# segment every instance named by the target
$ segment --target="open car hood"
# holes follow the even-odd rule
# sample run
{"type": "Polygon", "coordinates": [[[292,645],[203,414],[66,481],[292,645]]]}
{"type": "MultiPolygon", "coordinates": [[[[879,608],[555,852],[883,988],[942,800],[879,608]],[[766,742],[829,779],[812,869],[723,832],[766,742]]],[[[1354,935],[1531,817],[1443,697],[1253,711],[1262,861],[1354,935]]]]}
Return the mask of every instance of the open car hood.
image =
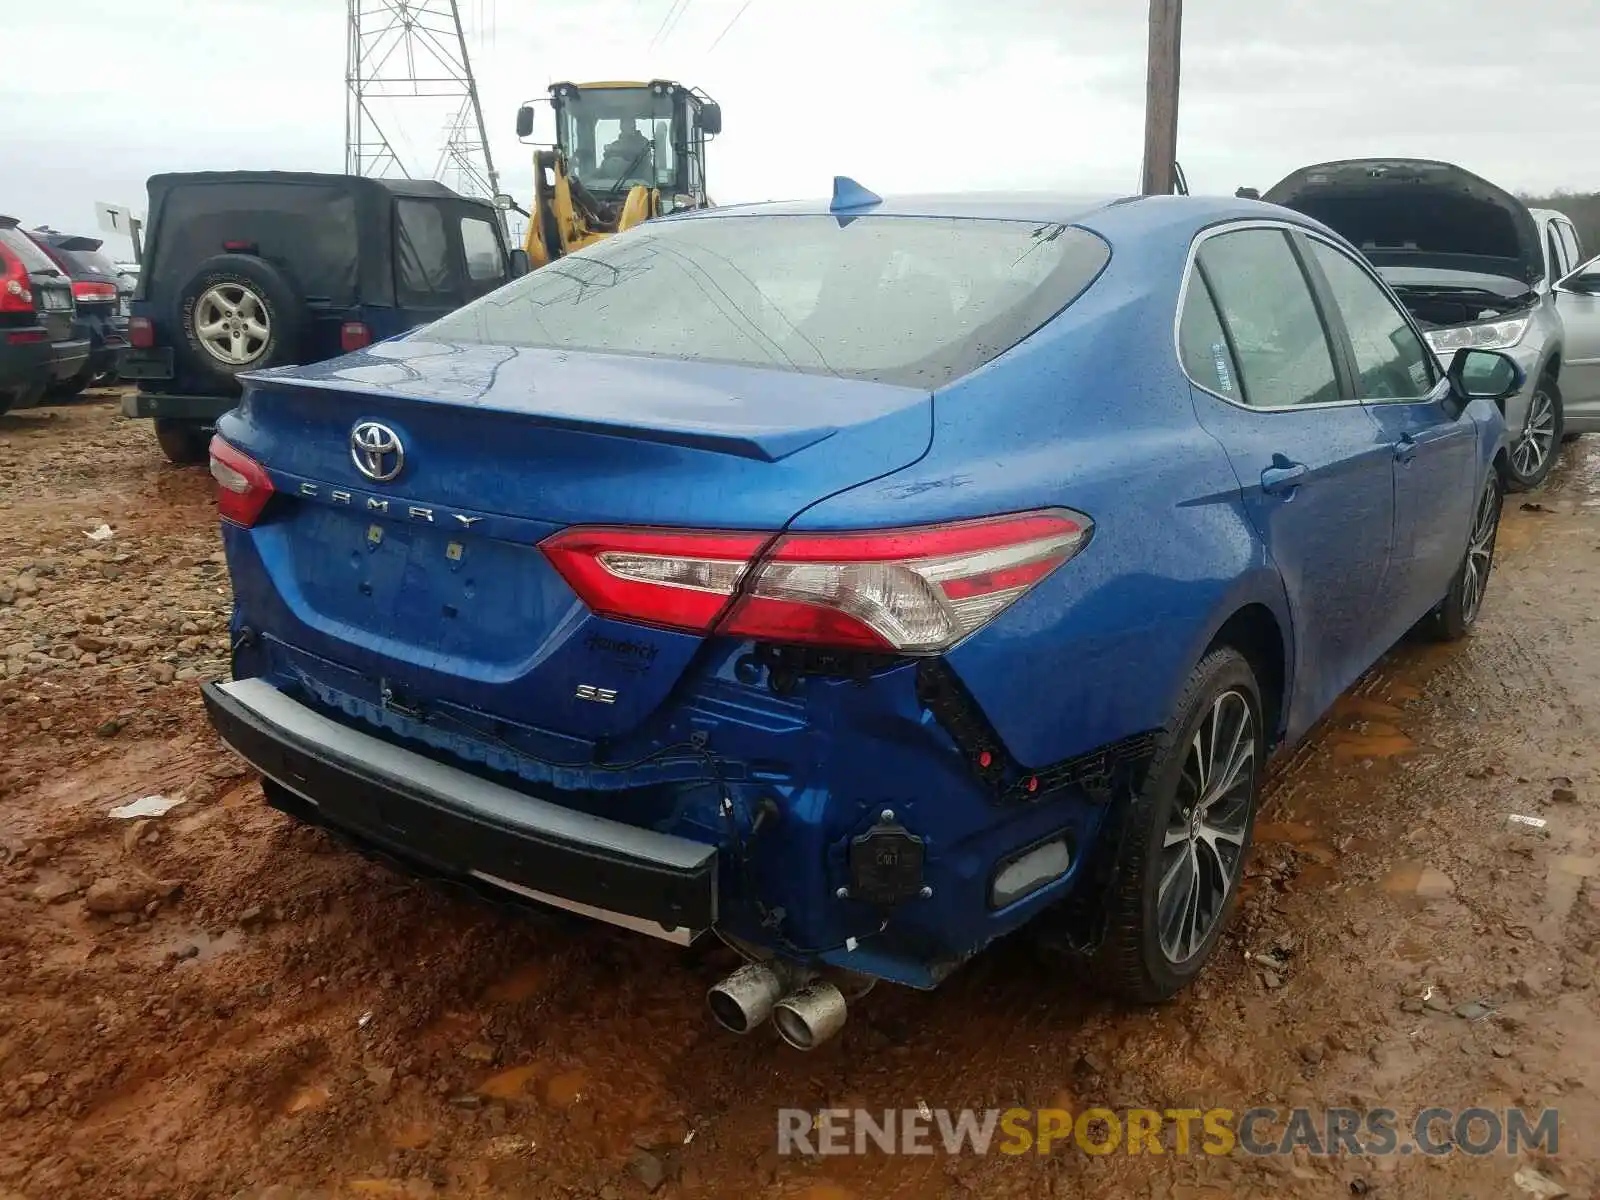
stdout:
{"type": "Polygon", "coordinates": [[[1345,236],[1379,266],[1468,266],[1533,284],[1546,273],[1537,224],[1527,206],[1505,190],[1453,164],[1420,159],[1361,159],[1302,167],[1268,190],[1261,198],[1311,216],[1345,236]]]}

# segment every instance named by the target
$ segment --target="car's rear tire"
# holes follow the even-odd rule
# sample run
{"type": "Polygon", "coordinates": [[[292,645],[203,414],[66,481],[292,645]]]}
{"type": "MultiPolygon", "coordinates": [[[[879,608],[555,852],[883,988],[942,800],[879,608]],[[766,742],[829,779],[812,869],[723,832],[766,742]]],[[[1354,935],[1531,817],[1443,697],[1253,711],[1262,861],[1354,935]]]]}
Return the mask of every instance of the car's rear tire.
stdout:
{"type": "Polygon", "coordinates": [[[1478,501],[1466,551],[1444,599],[1423,621],[1419,628],[1424,635],[1437,641],[1456,641],[1466,636],[1478,618],[1491,573],[1503,496],[1499,476],[1491,472],[1478,501]]]}
{"type": "Polygon", "coordinates": [[[1088,977],[1097,988],[1124,999],[1148,1004],[1169,999],[1192,981],[1206,964],[1234,909],[1253,828],[1267,744],[1259,686],[1249,663],[1236,649],[1224,646],[1211,650],[1193,672],[1154,753],[1138,793],[1129,800],[1112,835],[1117,843],[1101,850],[1111,856],[1102,933],[1088,957],[1088,977]]]}
{"type": "Polygon", "coordinates": [[[177,324],[184,337],[177,348],[186,364],[202,375],[232,385],[238,374],[298,362],[304,342],[308,311],[299,290],[282,269],[263,259],[249,254],[222,254],[203,261],[178,296],[177,324]]]}
{"type": "Polygon", "coordinates": [[[1555,465],[1564,436],[1564,411],[1560,389],[1554,377],[1546,375],[1539,382],[1531,398],[1527,422],[1505,457],[1501,471],[1505,489],[1512,492],[1527,492],[1543,483],[1555,465]]]}
{"type": "Polygon", "coordinates": [[[175,465],[193,465],[207,460],[210,439],[206,427],[198,422],[157,417],[154,422],[157,441],[166,458],[175,465]]]}

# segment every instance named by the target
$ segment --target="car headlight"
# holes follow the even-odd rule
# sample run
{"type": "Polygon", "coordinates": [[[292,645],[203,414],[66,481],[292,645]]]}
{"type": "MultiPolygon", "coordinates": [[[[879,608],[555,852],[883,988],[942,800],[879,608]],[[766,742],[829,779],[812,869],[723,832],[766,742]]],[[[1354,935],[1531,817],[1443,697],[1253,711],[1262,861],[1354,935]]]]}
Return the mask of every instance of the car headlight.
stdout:
{"type": "Polygon", "coordinates": [[[1514,346],[1523,338],[1531,319],[1524,317],[1507,320],[1431,330],[1425,334],[1436,354],[1448,355],[1462,349],[1504,350],[1514,346]]]}

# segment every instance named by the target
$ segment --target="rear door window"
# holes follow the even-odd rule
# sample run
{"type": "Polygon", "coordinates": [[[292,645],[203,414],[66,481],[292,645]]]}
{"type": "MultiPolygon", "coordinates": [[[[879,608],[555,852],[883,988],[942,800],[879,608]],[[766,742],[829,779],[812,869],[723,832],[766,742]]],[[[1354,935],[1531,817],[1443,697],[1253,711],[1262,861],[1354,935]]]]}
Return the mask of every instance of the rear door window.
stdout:
{"type": "Polygon", "coordinates": [[[451,243],[446,231],[445,216],[440,206],[422,201],[401,199],[396,201],[396,261],[397,287],[403,302],[428,304],[458,293],[459,285],[451,243]]]}
{"type": "Polygon", "coordinates": [[[1213,236],[1203,242],[1197,258],[1203,279],[1209,284],[1238,361],[1241,399],[1252,407],[1279,408],[1333,402],[1342,398],[1330,342],[1302,268],[1283,229],[1242,229],[1213,236]]]}
{"type": "Polygon", "coordinates": [[[1549,261],[1549,277],[1552,281],[1563,277],[1570,272],[1571,268],[1557,233],[1555,223],[1546,226],[1546,248],[1549,261]]]}
{"type": "Polygon", "coordinates": [[[1566,274],[1576,269],[1583,262],[1581,244],[1574,226],[1564,221],[1559,221],[1554,224],[1560,240],[1566,252],[1568,264],[1566,274]]]}
{"type": "Polygon", "coordinates": [[[499,235],[490,222],[479,218],[466,217],[461,219],[461,233],[467,272],[470,279],[476,282],[490,282],[496,284],[504,281],[508,274],[503,246],[499,235]]]}
{"type": "Polygon", "coordinates": [[[1322,240],[1307,238],[1311,253],[1324,274],[1350,339],[1356,360],[1358,396],[1371,400],[1413,399],[1428,395],[1436,380],[1432,355],[1408,321],[1376,281],[1350,257],[1322,240]]]}
{"type": "Polygon", "coordinates": [[[1238,387],[1239,372],[1209,289],[1199,273],[1191,277],[1185,299],[1180,325],[1180,354],[1185,371],[1195,383],[1228,399],[1242,400],[1238,387]]]}
{"type": "Polygon", "coordinates": [[[1095,234],[1067,224],[965,218],[776,216],[708,216],[651,223],[558,260],[441,320],[417,336],[452,341],[612,352],[744,365],[936,388],[998,356],[1050,320],[1093,282],[1109,258],[1109,246],[1095,234]]]}

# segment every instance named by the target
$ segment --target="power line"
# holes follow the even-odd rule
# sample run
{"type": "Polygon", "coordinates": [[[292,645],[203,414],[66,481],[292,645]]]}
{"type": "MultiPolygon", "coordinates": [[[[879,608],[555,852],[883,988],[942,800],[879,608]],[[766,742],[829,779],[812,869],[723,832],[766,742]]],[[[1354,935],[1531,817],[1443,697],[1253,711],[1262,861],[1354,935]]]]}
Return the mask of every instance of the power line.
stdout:
{"type": "Polygon", "coordinates": [[[744,2],[727,24],[712,42],[708,48],[707,53],[712,52],[744,14],[755,0],[744,0],[744,2]]]}
{"type": "Polygon", "coordinates": [[[687,9],[689,0],[674,0],[669,8],[655,34],[652,38],[647,49],[654,49],[657,44],[663,40],[663,35],[667,33],[669,22],[675,24],[675,17],[681,17],[682,11],[687,9]]]}

